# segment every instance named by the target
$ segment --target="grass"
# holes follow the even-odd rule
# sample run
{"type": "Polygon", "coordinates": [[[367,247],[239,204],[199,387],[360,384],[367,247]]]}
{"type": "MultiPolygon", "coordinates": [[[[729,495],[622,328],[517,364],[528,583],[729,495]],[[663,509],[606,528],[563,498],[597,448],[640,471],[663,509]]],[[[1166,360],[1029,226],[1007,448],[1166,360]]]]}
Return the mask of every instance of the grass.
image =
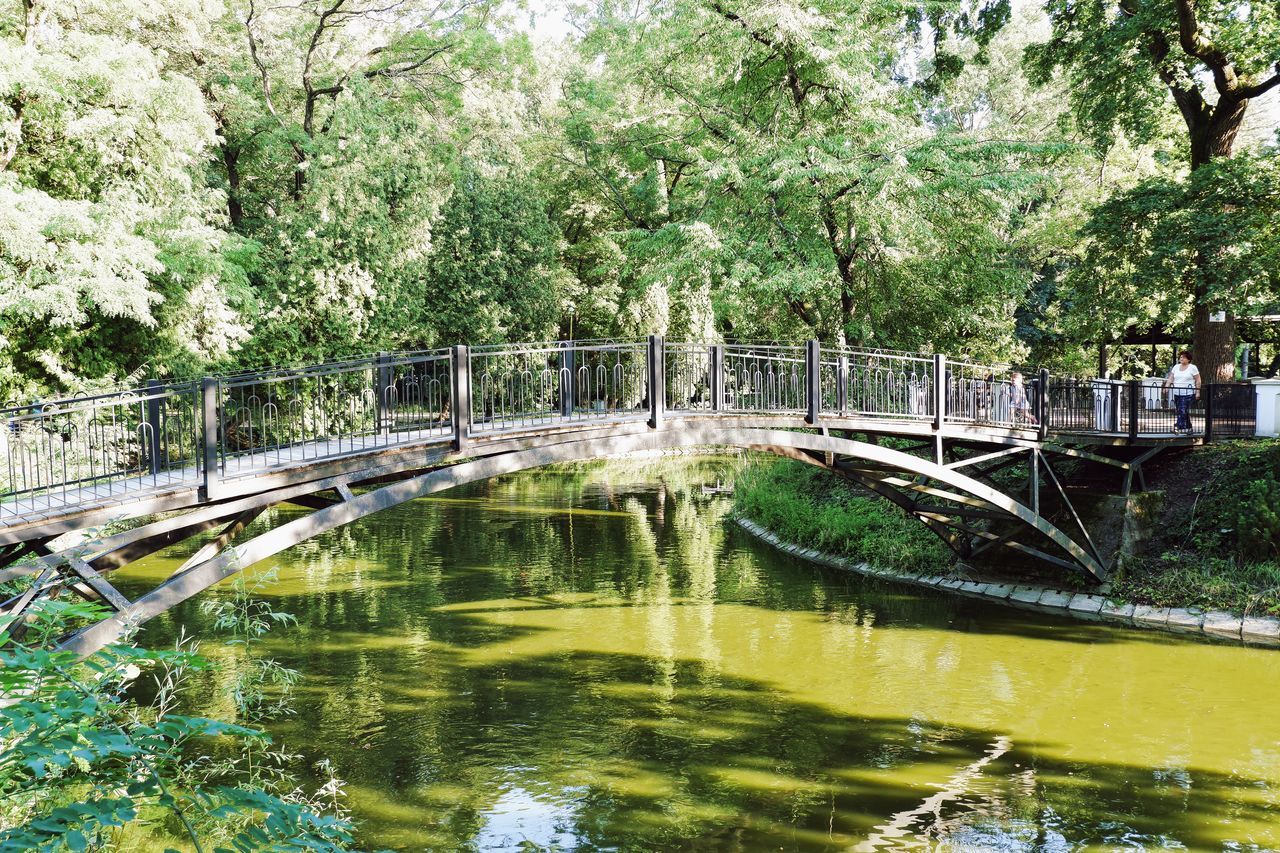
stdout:
{"type": "Polygon", "coordinates": [[[1166,491],[1166,507],[1158,525],[1160,532],[1137,559],[1115,579],[1114,594],[1136,602],[1164,606],[1227,610],[1255,615],[1280,615],[1280,530],[1276,497],[1280,492],[1280,441],[1251,441],[1218,444],[1195,450],[1157,469],[1151,486],[1166,491]]]}
{"type": "Polygon", "coordinates": [[[744,470],[735,479],[735,512],[764,526],[784,540],[885,568],[900,569],[943,570],[952,563],[952,554],[924,525],[881,499],[869,497],[832,474],[804,464],[787,461],[761,461],[744,470]]]}

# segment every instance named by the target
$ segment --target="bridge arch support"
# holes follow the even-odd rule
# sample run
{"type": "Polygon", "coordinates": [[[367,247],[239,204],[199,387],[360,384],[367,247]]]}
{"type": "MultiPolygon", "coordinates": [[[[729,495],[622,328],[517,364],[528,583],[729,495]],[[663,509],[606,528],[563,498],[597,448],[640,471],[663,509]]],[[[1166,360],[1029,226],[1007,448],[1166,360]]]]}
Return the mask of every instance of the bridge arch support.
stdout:
{"type": "Polygon", "coordinates": [[[898,501],[954,544],[964,534],[997,538],[965,523],[973,517],[1006,519],[1031,532],[1053,552],[1022,546],[1055,563],[1080,570],[1100,581],[1106,572],[1090,544],[1076,541],[1032,508],[960,469],[877,444],[824,434],[779,429],[689,424],[627,434],[587,438],[565,435],[552,443],[459,462],[356,495],[342,487],[344,500],[323,504],[309,515],[284,524],[243,543],[200,552],[200,559],[141,597],[118,608],[116,612],[70,637],[61,647],[85,656],[119,639],[130,630],[241,571],[300,542],[385,509],[456,486],[550,464],[596,459],[633,452],[711,446],[764,450],[838,468],[840,460],[857,460],[856,480],[887,496],[898,494],[898,501]],[[912,504],[911,494],[929,496],[929,505],[912,504]]]}

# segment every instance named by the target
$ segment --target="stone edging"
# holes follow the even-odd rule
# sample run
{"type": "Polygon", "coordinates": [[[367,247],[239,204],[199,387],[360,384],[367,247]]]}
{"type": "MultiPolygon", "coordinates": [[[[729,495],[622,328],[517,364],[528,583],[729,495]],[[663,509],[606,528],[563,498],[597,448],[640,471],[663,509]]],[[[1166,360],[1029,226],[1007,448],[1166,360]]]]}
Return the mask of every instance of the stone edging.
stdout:
{"type": "Polygon", "coordinates": [[[922,572],[885,569],[805,548],[783,541],[767,529],[747,519],[738,517],[735,521],[746,531],[783,551],[820,564],[866,575],[923,587],[938,589],[1020,608],[1053,612],[1085,620],[1113,622],[1145,628],[1158,629],[1271,646],[1280,646],[1280,619],[1265,617],[1243,617],[1223,611],[1204,612],[1193,608],[1158,608],[1130,603],[1117,603],[1104,596],[1041,586],[973,581],[922,572]]]}

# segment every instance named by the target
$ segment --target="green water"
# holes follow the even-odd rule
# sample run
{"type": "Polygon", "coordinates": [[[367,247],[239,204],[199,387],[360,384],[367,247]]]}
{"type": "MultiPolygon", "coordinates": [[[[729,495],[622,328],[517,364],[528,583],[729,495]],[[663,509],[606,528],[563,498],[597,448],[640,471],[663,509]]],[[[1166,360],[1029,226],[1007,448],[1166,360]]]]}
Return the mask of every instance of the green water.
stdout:
{"type": "MultiPolygon", "coordinates": [[[[776,552],[728,523],[728,499],[702,495],[700,485],[732,473],[729,461],[666,459],[524,473],[413,502],[299,546],[278,559],[279,581],[266,594],[300,623],[275,634],[262,651],[303,672],[293,716],[269,727],[294,752],[302,773],[327,756],[345,781],[363,845],[401,849],[786,849],[1280,849],[1280,653],[1056,619],[834,573],[776,552]]],[[[183,622],[215,657],[228,654],[195,605],[189,605],[150,624],[143,640],[166,643],[183,622]]],[[[214,678],[198,687],[200,711],[226,712],[214,678]]],[[[159,578],[184,557],[174,548],[135,571],[159,578]]]]}

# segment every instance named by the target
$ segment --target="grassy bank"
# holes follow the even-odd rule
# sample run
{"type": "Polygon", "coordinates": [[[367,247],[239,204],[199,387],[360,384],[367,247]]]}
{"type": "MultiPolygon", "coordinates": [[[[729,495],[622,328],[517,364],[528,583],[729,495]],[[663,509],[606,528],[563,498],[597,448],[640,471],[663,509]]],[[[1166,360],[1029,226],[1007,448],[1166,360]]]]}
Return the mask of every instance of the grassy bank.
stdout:
{"type": "Polygon", "coordinates": [[[883,500],[866,496],[835,476],[814,467],[795,462],[770,460],[757,463],[738,474],[735,483],[735,511],[762,525],[785,540],[886,568],[939,570],[952,563],[951,553],[926,527],[883,500]]]}
{"type": "MultiPolygon", "coordinates": [[[[1164,492],[1163,507],[1152,538],[1143,545],[1139,554],[1113,576],[1113,598],[1162,607],[1194,607],[1255,615],[1280,616],[1280,440],[1220,443],[1171,455],[1146,468],[1149,488],[1164,492]]],[[[736,510],[789,542],[888,568],[946,569],[952,561],[950,552],[921,524],[890,505],[817,468],[798,463],[771,460],[758,462],[738,477],[735,492],[736,510]]],[[[1010,577],[997,566],[982,571],[997,571],[1003,580],[1010,577]]]]}
{"type": "Polygon", "coordinates": [[[1210,445],[1148,467],[1149,487],[1164,491],[1164,507],[1154,535],[1137,558],[1116,575],[1114,593],[1132,601],[1160,606],[1197,607],[1262,615],[1280,615],[1280,440],[1254,440],[1210,445]]]}

